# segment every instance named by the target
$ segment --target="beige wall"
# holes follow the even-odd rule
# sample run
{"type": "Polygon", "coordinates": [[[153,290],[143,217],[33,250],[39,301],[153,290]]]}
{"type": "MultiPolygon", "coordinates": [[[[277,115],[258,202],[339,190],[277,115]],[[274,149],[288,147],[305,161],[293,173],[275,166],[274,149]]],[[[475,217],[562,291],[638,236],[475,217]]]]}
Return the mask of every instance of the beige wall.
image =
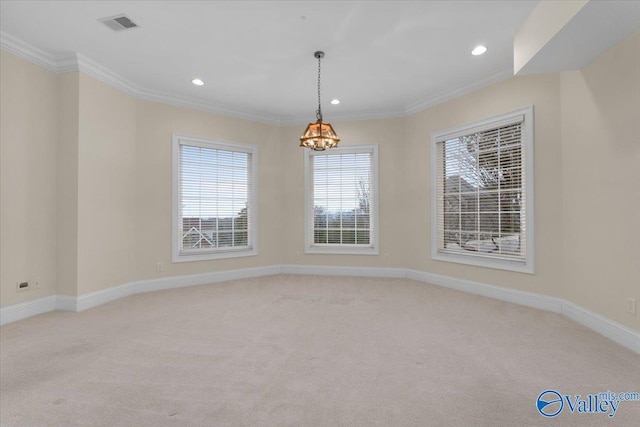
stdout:
{"type": "Polygon", "coordinates": [[[563,216],[564,297],[582,306],[640,331],[640,315],[632,316],[624,312],[625,297],[633,297],[640,303],[640,31],[603,55],[583,70],[562,74],[562,128],[563,216]]]}
{"type": "MultiPolygon", "coordinates": [[[[11,229],[23,227],[31,211],[28,204],[44,195],[39,185],[26,195],[14,186],[28,169],[38,169],[38,179],[54,197],[47,206],[54,216],[57,204],[58,294],[84,294],[131,281],[282,264],[409,268],[541,294],[562,297],[639,331],[639,318],[624,313],[624,297],[639,298],[640,268],[637,259],[640,252],[640,149],[637,140],[640,111],[640,34],[636,34],[580,72],[515,77],[405,118],[333,123],[342,139],[341,146],[379,143],[380,255],[304,255],[304,201],[303,152],[297,142],[304,125],[279,127],[148,101],[136,100],[90,77],[76,73],[55,76],[3,53],[2,107],[2,230],[3,238],[2,305],[12,304],[30,296],[16,295],[12,276],[36,272],[19,234],[11,229]],[[535,106],[535,274],[516,273],[430,260],[429,142],[431,133],[529,105],[535,106]],[[259,256],[172,264],[171,259],[171,136],[176,133],[209,139],[257,144],[259,152],[259,256]],[[32,133],[27,105],[41,117],[51,110],[53,119],[38,123],[39,134],[58,134],[57,167],[55,149],[46,157],[31,158],[27,147],[46,144],[32,133]],[[40,93],[25,84],[6,90],[7,84],[28,72],[38,75],[50,92],[49,103],[30,104],[40,93]],[[164,264],[163,272],[155,271],[158,261],[164,264]],[[4,248],[18,248],[9,254],[4,248]]],[[[52,227],[43,229],[49,249],[42,254],[55,281],[55,222],[52,227]]],[[[54,293],[55,284],[42,295],[54,293]]]]}
{"type": "Polygon", "coordinates": [[[78,200],[77,293],[83,294],[127,283],[134,276],[135,212],[135,170],[136,100],[118,90],[84,74],[80,74],[79,89],[78,166],[78,200]]]}
{"type": "Polygon", "coordinates": [[[57,75],[9,54],[1,50],[0,65],[0,215],[1,220],[0,245],[0,304],[4,306],[51,295],[56,293],[56,209],[57,93],[57,75]],[[16,282],[30,281],[33,289],[16,293],[16,282]],[[36,281],[40,284],[40,288],[35,288],[36,281]]]}
{"type": "Polygon", "coordinates": [[[56,250],[57,260],[57,295],[78,296],[77,281],[78,264],[77,260],[78,250],[78,167],[79,113],[79,72],[58,75],[58,112],[57,167],[57,246],[56,250]]]}
{"type": "Polygon", "coordinates": [[[138,100],[137,105],[136,154],[136,208],[135,213],[136,235],[136,264],[135,279],[146,279],[238,269],[277,264],[281,262],[282,211],[281,172],[283,164],[280,154],[280,127],[252,122],[245,120],[218,116],[210,113],[153,102],[138,100]],[[255,144],[258,148],[258,256],[191,262],[172,263],[171,244],[172,214],[172,133],[215,140],[255,144]],[[163,272],[155,271],[158,261],[164,264],[163,272]]]}

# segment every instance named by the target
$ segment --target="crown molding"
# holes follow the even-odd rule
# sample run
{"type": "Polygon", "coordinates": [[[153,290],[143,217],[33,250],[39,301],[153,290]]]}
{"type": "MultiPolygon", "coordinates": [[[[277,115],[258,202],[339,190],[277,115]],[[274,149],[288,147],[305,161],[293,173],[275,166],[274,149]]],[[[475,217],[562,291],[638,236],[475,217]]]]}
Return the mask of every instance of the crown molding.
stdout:
{"type": "Polygon", "coordinates": [[[454,90],[446,91],[422,101],[411,104],[404,109],[405,117],[418,112],[453,99],[483,88],[506,79],[513,77],[513,68],[509,68],[493,75],[492,75],[487,78],[459,88],[454,90]]]}
{"type": "Polygon", "coordinates": [[[58,64],[55,56],[48,53],[7,33],[0,31],[0,48],[21,58],[29,62],[33,63],[53,72],[57,72],[58,64]]]}
{"type": "Polygon", "coordinates": [[[128,80],[84,55],[75,52],[63,55],[53,55],[19,39],[5,32],[0,32],[0,48],[25,60],[40,66],[52,72],[59,74],[73,72],[81,72],[101,81],[138,99],[160,102],[177,106],[191,108],[218,114],[262,123],[280,125],[279,117],[255,113],[238,111],[230,107],[216,104],[202,102],[163,92],[144,88],[128,80]]]}
{"type": "MultiPolygon", "coordinates": [[[[63,55],[54,55],[19,39],[5,32],[0,32],[0,48],[21,58],[55,73],[82,72],[132,96],[139,99],[179,106],[246,120],[275,125],[297,125],[309,122],[309,115],[275,116],[257,112],[240,111],[229,106],[186,98],[179,95],[164,92],[142,87],[126,79],[100,64],[81,54],[76,52],[63,55]]],[[[399,118],[408,116],[514,76],[511,68],[455,90],[446,91],[424,100],[410,104],[406,108],[332,114],[332,121],[339,122],[399,118]]]]}
{"type": "Polygon", "coordinates": [[[225,106],[217,105],[183,97],[168,93],[145,89],[141,89],[135,96],[139,99],[150,101],[163,103],[180,107],[190,108],[212,113],[219,114],[225,116],[273,125],[282,125],[281,121],[276,116],[272,116],[255,113],[241,112],[225,106]]]}
{"type": "Polygon", "coordinates": [[[75,52],[70,54],[57,57],[56,67],[57,68],[53,71],[60,74],[65,73],[76,72],[80,71],[78,60],[78,56],[75,52]]]}
{"type": "MultiPolygon", "coordinates": [[[[374,110],[345,113],[331,113],[330,115],[324,114],[326,120],[332,122],[342,122],[368,120],[381,119],[401,118],[406,116],[404,109],[391,109],[387,110],[374,110]]],[[[309,114],[290,116],[284,116],[280,118],[280,125],[303,125],[315,120],[315,116],[309,111],[309,114]]]]}
{"type": "Polygon", "coordinates": [[[122,77],[83,55],[76,53],[75,56],[77,70],[120,90],[136,98],[142,89],[132,82],[122,77]]]}

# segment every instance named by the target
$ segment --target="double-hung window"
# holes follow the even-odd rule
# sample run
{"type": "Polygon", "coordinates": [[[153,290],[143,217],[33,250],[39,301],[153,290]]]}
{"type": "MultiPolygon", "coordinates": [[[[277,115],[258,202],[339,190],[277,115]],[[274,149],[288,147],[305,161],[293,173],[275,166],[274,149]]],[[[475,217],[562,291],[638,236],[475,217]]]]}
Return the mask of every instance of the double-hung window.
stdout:
{"type": "Polygon", "coordinates": [[[431,144],[432,220],[432,234],[431,251],[433,259],[463,263],[522,272],[533,273],[533,107],[528,107],[510,113],[433,134],[431,144]]]}
{"type": "Polygon", "coordinates": [[[257,251],[256,240],[256,207],[257,203],[256,182],[257,148],[252,145],[229,143],[221,143],[203,139],[173,135],[173,261],[178,262],[255,255],[257,251]]]}
{"type": "Polygon", "coordinates": [[[363,146],[342,147],[324,151],[305,150],[306,204],[305,227],[306,253],[378,254],[378,206],[377,173],[378,157],[376,144],[363,146]]]}

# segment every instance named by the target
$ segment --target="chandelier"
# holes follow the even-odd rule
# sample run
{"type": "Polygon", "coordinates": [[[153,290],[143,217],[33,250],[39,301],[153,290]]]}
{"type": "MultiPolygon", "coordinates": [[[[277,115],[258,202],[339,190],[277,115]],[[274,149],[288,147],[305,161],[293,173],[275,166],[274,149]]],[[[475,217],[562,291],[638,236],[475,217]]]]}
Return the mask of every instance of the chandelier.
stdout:
{"type": "Polygon", "coordinates": [[[309,124],[300,139],[300,146],[309,148],[316,151],[321,151],[332,148],[337,147],[338,143],[340,140],[330,123],[324,123],[321,108],[321,92],[320,88],[321,80],[321,60],[324,56],[324,52],[320,51],[315,51],[314,56],[318,61],[318,107],[316,111],[316,117],[317,121],[309,124]]]}

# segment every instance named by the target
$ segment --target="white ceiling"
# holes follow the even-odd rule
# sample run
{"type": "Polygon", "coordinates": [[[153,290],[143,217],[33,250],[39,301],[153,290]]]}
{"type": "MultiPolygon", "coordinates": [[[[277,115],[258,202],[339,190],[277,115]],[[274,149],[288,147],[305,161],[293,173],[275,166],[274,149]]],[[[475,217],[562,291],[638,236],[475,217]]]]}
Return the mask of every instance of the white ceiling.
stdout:
{"type": "Polygon", "coordinates": [[[538,1],[136,1],[1,1],[0,6],[0,27],[6,40],[20,40],[44,51],[55,59],[77,53],[107,69],[140,91],[159,98],[187,100],[210,109],[270,122],[289,123],[313,121],[315,116],[317,63],[313,56],[314,50],[325,50],[326,56],[322,63],[322,87],[323,109],[326,120],[395,116],[402,115],[509,76],[513,69],[513,37],[538,1]],[[139,29],[114,32],[97,20],[123,13],[140,25],[139,29]],[[471,48],[484,43],[489,51],[480,57],[470,56],[471,48]],[[193,77],[201,77],[207,84],[199,88],[190,83],[193,77]],[[338,107],[328,104],[333,97],[343,101],[338,107]]]}

